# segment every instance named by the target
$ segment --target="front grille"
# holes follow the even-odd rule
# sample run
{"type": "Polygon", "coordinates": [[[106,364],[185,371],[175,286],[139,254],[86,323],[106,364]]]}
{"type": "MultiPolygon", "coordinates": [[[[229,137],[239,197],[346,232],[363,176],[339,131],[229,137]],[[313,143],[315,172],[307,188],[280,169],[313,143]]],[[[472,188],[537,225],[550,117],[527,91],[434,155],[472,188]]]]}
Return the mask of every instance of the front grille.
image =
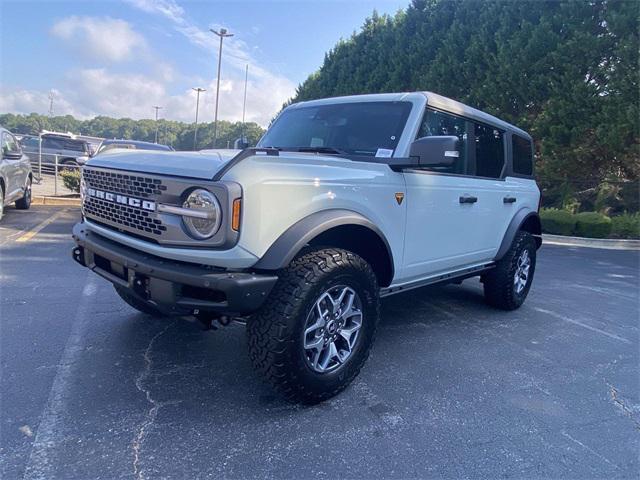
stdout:
{"type": "Polygon", "coordinates": [[[90,169],[85,169],[83,173],[85,181],[89,185],[94,188],[110,192],[133,196],[141,198],[148,198],[154,195],[159,195],[167,189],[160,179],[155,179],[147,177],[90,169]]]}
{"type": "Polygon", "coordinates": [[[155,235],[160,235],[168,229],[162,224],[161,220],[152,217],[152,213],[135,208],[110,202],[95,198],[85,198],[84,209],[85,215],[89,215],[127,227],[155,235]]]}
{"type": "MultiPolygon", "coordinates": [[[[85,195],[83,202],[83,210],[85,215],[110,227],[139,234],[145,237],[155,239],[163,235],[167,229],[157,212],[150,211],[92,196],[85,195]]],[[[106,192],[155,201],[167,188],[161,179],[138,176],[132,173],[121,173],[117,171],[108,171],[85,167],[83,171],[83,178],[87,189],[92,188],[106,192]]]]}

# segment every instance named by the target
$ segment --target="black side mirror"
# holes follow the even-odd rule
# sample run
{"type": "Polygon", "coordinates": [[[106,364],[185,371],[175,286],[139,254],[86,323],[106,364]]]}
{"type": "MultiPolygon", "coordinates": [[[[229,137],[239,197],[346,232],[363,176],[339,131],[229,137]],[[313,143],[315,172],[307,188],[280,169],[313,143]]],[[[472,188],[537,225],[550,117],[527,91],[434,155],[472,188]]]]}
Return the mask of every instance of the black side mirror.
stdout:
{"type": "Polygon", "coordinates": [[[416,139],[410,146],[410,157],[418,157],[419,166],[451,166],[456,162],[460,155],[459,146],[460,142],[458,137],[454,136],[430,136],[416,139]]]}
{"type": "Polygon", "coordinates": [[[22,152],[20,151],[7,151],[3,152],[2,157],[3,159],[12,160],[20,160],[22,157],[22,152]]]}

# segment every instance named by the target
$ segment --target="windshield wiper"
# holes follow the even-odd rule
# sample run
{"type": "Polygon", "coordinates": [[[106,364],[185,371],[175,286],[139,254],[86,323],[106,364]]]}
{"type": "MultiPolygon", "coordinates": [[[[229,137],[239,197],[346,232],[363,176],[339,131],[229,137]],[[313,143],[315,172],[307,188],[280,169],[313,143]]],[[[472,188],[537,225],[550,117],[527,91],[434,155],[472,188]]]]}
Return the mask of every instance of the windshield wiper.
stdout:
{"type": "Polygon", "coordinates": [[[317,147],[292,147],[292,150],[295,150],[301,152],[323,153],[328,154],[337,154],[344,155],[348,153],[345,151],[331,147],[325,147],[319,146],[317,147]]]}

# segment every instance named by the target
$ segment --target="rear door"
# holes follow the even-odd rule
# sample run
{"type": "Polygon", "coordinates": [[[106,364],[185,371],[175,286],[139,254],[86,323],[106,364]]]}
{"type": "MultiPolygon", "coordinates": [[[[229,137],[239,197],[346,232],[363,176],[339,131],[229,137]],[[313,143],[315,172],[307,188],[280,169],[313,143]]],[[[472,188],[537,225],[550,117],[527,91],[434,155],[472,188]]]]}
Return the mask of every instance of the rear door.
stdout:
{"type": "Polygon", "coordinates": [[[473,144],[473,153],[468,172],[475,180],[475,189],[477,200],[478,214],[483,220],[477,231],[479,236],[478,240],[486,251],[490,253],[487,260],[493,260],[503,238],[510,221],[518,207],[517,200],[517,192],[513,190],[505,180],[507,164],[506,160],[508,153],[506,140],[508,135],[502,130],[493,126],[473,121],[473,134],[470,138],[473,144]]]}

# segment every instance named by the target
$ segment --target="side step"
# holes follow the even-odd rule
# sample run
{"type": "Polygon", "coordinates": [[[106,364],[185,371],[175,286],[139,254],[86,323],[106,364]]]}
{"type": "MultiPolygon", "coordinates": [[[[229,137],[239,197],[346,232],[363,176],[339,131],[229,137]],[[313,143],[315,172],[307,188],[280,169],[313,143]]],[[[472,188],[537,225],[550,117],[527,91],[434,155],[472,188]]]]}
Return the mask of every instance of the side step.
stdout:
{"type": "Polygon", "coordinates": [[[495,267],[495,263],[491,262],[486,264],[471,267],[456,271],[438,275],[406,284],[384,288],[380,290],[380,296],[381,298],[407,291],[431,285],[461,281],[467,278],[477,276],[486,271],[490,270],[495,267]]]}

